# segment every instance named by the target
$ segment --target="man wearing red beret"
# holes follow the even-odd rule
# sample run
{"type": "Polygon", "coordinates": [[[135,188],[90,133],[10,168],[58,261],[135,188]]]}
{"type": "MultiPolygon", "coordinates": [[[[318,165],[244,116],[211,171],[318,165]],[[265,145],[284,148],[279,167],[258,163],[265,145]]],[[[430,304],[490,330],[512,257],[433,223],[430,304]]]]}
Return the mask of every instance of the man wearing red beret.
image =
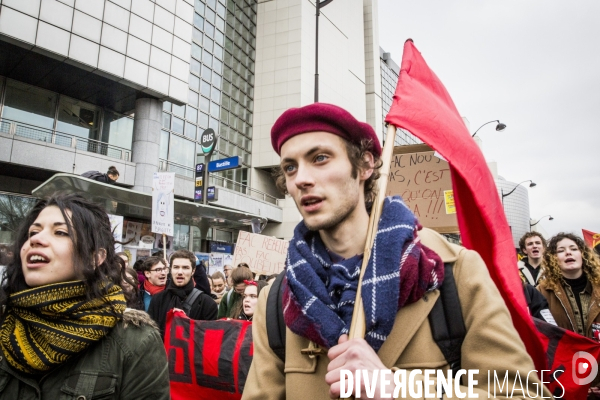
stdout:
{"type": "Polygon", "coordinates": [[[340,378],[342,370],[363,371],[359,385],[365,396],[365,383],[376,388],[369,398],[381,398],[388,394],[407,396],[414,397],[420,388],[419,397],[439,391],[436,381],[441,372],[448,379],[458,378],[449,388],[455,396],[488,398],[488,388],[498,395],[516,398],[534,397],[548,396],[535,373],[527,375],[535,367],[513,326],[507,309],[478,254],[450,243],[433,231],[421,228],[416,218],[399,197],[388,197],[385,202],[371,256],[362,283],[362,296],[366,319],[366,338],[347,340],[366,239],[370,208],[375,196],[375,181],[379,176],[381,148],[372,126],[358,121],[348,112],[334,105],[317,103],[304,107],[286,110],[274,124],[271,133],[272,146],[281,158],[280,169],[276,177],[278,187],[293,198],[303,218],[296,228],[290,244],[282,290],[283,315],[286,327],[285,362],[270,348],[266,325],[268,287],[261,292],[253,323],[254,359],[244,388],[243,399],[319,399],[340,397],[340,378]],[[453,274],[466,332],[463,343],[455,349],[459,359],[453,366],[457,375],[452,375],[448,361],[432,337],[428,316],[440,294],[438,289],[444,279],[444,263],[453,264],[453,274]],[[507,377],[509,384],[494,389],[493,377],[488,387],[488,371],[495,372],[501,382],[507,377]],[[513,384],[520,376],[524,384],[513,392],[513,384]]]}

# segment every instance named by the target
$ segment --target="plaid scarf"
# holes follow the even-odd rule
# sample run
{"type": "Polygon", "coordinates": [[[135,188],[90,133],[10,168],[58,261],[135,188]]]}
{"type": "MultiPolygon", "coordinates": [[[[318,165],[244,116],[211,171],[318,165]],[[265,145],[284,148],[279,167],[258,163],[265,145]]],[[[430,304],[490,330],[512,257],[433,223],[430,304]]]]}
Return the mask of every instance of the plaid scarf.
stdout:
{"type": "MultiPolygon", "coordinates": [[[[366,340],[376,352],[391,333],[397,311],[403,306],[419,300],[426,292],[434,290],[442,284],[444,273],[443,262],[436,253],[422,245],[417,235],[418,226],[416,218],[399,196],[386,198],[370,258],[362,282],[362,296],[366,318],[366,340]]],[[[339,337],[349,331],[362,261],[362,254],[335,263],[321,240],[318,232],[308,230],[303,221],[295,229],[288,252],[283,298],[285,323],[291,331],[324,347],[329,348],[337,344],[339,337]]]]}
{"type": "Polygon", "coordinates": [[[50,284],[25,290],[11,294],[0,329],[0,345],[7,361],[14,369],[31,375],[44,373],[62,364],[104,337],[119,321],[126,307],[126,303],[121,287],[109,283],[107,294],[102,298],[87,301],[85,285],[80,281],[50,284]]]}

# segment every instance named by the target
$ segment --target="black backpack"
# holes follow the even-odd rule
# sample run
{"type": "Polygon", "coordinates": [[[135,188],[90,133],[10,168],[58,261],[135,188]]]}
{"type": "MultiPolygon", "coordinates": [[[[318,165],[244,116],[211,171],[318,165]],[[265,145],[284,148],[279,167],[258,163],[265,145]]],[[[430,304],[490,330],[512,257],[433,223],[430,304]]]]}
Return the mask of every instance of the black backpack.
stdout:
{"type": "MultiPolygon", "coordinates": [[[[453,377],[461,367],[461,348],[466,332],[456,285],[452,271],[453,263],[444,263],[445,277],[440,290],[440,295],[428,316],[433,337],[452,370],[453,377]]],[[[286,327],[283,316],[282,297],[283,292],[281,284],[286,271],[282,271],[275,280],[268,295],[266,315],[266,323],[269,346],[280,359],[285,362],[286,327]]]]}

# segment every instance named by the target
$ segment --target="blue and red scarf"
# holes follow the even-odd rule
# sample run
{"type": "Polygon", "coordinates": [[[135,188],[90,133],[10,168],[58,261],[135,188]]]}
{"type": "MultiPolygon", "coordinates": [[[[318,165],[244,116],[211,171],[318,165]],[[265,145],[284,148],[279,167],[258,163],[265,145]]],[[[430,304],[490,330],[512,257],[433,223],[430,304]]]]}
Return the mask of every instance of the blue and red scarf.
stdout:
{"type": "MultiPolygon", "coordinates": [[[[422,245],[417,235],[420,228],[414,215],[399,196],[386,198],[369,262],[362,283],[362,296],[366,318],[366,340],[376,352],[391,333],[396,314],[401,307],[419,300],[426,292],[434,290],[442,284],[444,273],[443,262],[435,252],[422,245]]],[[[335,263],[321,240],[318,232],[309,230],[301,221],[295,229],[288,252],[283,299],[285,324],[295,333],[327,348],[336,345],[340,336],[349,332],[362,260],[362,254],[335,263]]]]}

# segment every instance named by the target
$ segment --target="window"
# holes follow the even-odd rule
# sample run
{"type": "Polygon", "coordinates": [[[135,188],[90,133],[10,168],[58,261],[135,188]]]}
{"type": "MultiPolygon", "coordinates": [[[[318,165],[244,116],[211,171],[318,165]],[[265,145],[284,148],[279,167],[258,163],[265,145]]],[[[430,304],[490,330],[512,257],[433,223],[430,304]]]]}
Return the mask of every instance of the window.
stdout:
{"type": "Polygon", "coordinates": [[[171,115],[163,112],[162,123],[162,127],[166,129],[170,129],[170,127],[171,115]]]}
{"type": "Polygon", "coordinates": [[[57,129],[58,131],[84,138],[89,138],[99,140],[99,108],[95,106],[73,99],[64,96],[60,96],[57,129]]]}
{"type": "Polygon", "coordinates": [[[11,120],[50,129],[53,128],[56,105],[56,94],[19,82],[7,79],[6,96],[2,117],[11,120]]]}
{"type": "Polygon", "coordinates": [[[176,132],[180,134],[184,134],[184,127],[183,120],[179,118],[173,117],[172,120],[172,131],[176,132]]]}
{"type": "Polygon", "coordinates": [[[159,153],[159,158],[167,160],[168,158],[169,136],[170,136],[169,132],[165,131],[166,130],[161,130],[160,142],[159,153]]]}
{"type": "Polygon", "coordinates": [[[134,119],[121,115],[105,109],[103,124],[102,141],[113,145],[131,150],[132,142],[134,119]]]}
{"type": "Polygon", "coordinates": [[[176,135],[171,135],[170,142],[169,160],[173,161],[184,166],[190,167],[194,168],[194,158],[195,144],[191,141],[176,135]]]}

